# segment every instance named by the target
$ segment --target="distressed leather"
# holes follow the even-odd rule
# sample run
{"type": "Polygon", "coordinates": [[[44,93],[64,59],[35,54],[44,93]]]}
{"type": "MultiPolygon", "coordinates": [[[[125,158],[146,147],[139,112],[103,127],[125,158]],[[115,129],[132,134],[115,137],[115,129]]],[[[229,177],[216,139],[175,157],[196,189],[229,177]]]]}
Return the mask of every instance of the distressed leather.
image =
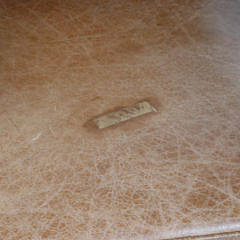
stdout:
{"type": "Polygon", "coordinates": [[[45,239],[52,240],[131,240],[153,240],[196,237],[200,239],[210,239],[202,236],[217,234],[218,239],[227,239],[226,233],[231,233],[230,239],[240,239],[236,232],[240,230],[240,33],[240,2],[236,0],[148,0],[119,1],[47,0],[38,1],[30,0],[0,0],[0,239],[9,240],[45,239]],[[130,105],[147,99],[158,111],[105,129],[97,129],[87,124],[91,119],[113,109],[130,105]]]}

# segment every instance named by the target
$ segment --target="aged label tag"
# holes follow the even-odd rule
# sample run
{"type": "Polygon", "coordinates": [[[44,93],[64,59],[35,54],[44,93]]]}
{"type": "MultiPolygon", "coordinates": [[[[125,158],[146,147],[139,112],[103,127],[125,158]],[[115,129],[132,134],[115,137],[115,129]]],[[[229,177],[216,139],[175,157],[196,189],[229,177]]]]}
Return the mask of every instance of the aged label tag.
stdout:
{"type": "Polygon", "coordinates": [[[151,112],[155,112],[157,111],[149,102],[145,101],[144,101],[131,106],[122,108],[122,109],[103,115],[92,120],[97,126],[98,128],[103,129],[101,128],[106,128],[119,123],[122,122],[126,121],[151,112]]]}

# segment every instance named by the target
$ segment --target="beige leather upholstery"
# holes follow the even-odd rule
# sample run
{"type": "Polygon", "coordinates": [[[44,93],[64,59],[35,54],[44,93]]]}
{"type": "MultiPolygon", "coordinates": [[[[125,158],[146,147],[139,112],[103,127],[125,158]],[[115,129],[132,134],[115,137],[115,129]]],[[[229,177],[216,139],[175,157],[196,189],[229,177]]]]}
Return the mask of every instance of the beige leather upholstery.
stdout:
{"type": "Polygon", "coordinates": [[[156,240],[195,236],[218,234],[233,233],[240,230],[240,23],[240,0],[91,0],[87,1],[81,0],[0,0],[0,239],[9,240],[45,239],[54,240],[156,240]],[[105,129],[97,129],[87,124],[89,120],[113,109],[134,104],[147,100],[157,109],[156,113],[142,116],[105,129]]]}

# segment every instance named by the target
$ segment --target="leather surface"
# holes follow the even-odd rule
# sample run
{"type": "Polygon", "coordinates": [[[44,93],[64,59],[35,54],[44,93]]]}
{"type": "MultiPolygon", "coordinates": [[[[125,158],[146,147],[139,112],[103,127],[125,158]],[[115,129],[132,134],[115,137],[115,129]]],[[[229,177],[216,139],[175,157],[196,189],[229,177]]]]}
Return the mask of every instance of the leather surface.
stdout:
{"type": "Polygon", "coordinates": [[[227,233],[217,234],[202,236],[182,237],[184,238],[175,238],[175,240],[238,240],[240,238],[240,234],[239,232],[236,232],[232,233],[227,233]]]}
{"type": "Polygon", "coordinates": [[[148,0],[99,1],[55,0],[0,0],[0,239],[8,240],[21,239],[77,240],[81,239],[142,240],[168,239],[240,231],[240,30],[240,0],[148,0]],[[103,130],[95,129],[86,124],[90,119],[116,108],[131,105],[147,99],[159,112],[137,118],[103,130]]]}

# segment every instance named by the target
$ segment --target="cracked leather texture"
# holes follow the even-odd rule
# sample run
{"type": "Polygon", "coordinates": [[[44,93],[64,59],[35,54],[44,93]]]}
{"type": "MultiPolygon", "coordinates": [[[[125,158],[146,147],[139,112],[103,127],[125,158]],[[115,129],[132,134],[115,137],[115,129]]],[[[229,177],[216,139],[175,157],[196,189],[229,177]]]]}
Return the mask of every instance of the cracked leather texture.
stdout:
{"type": "Polygon", "coordinates": [[[66,0],[0,0],[0,238],[6,240],[80,240],[157,240],[216,234],[223,234],[219,239],[239,239],[239,235],[224,236],[224,233],[232,233],[240,230],[240,33],[240,0],[234,0],[136,0],[130,1],[104,0],[100,1],[66,0]],[[157,109],[156,113],[140,117],[103,130],[96,129],[86,125],[89,120],[115,108],[131,105],[147,99],[157,109]]]}

